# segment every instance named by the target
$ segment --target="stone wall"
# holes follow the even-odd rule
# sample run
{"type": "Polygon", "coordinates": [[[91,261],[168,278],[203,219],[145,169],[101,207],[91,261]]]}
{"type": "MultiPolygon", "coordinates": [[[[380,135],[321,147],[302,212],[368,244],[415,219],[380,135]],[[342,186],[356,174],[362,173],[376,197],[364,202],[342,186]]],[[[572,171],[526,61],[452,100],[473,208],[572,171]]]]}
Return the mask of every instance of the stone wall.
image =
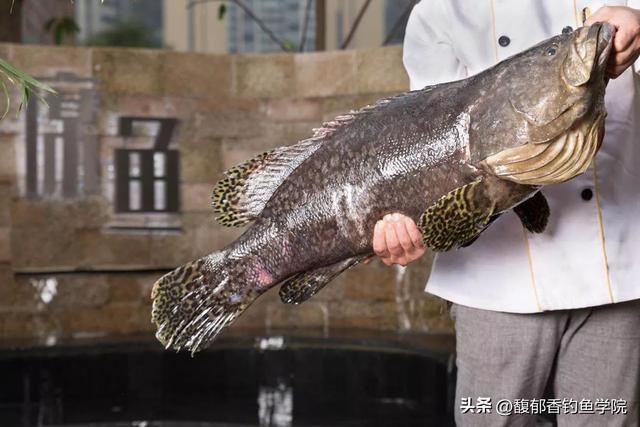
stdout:
{"type": "MultiPolygon", "coordinates": [[[[48,97],[49,109],[39,104],[39,115],[16,112],[16,102],[0,127],[0,338],[38,338],[50,341],[63,337],[151,333],[149,291],[154,280],[173,267],[223,247],[243,231],[216,225],[210,207],[210,191],[224,170],[267,149],[293,143],[310,135],[311,129],[338,114],[362,106],[384,96],[406,90],[408,83],[402,65],[399,47],[321,53],[224,56],[176,53],[162,50],[101,49],[0,45],[0,56],[56,87],[63,102],[48,97]],[[116,212],[116,149],[156,149],[162,127],[167,120],[178,124],[166,142],[179,153],[179,212],[128,213],[116,212]],[[68,153],[76,153],[72,164],[80,172],[67,183],[68,153]],[[139,125],[125,130],[127,119],[139,125]]],[[[317,328],[327,332],[334,328],[359,328],[390,331],[451,332],[451,326],[439,302],[423,293],[430,259],[407,268],[389,268],[376,261],[349,271],[304,305],[292,307],[279,303],[276,289],[259,299],[232,328],[265,331],[277,328],[317,328]]]]}

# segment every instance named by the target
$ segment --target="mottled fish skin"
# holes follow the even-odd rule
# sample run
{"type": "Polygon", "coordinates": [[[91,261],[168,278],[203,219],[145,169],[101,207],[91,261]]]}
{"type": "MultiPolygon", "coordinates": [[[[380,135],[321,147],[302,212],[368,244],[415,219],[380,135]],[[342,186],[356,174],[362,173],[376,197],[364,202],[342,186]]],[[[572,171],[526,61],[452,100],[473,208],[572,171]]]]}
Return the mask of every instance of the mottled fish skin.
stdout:
{"type": "MultiPolygon", "coordinates": [[[[468,132],[469,118],[466,113],[452,109],[450,114],[442,115],[439,124],[425,116],[425,112],[442,102],[441,97],[451,92],[437,89],[414,92],[390,101],[385,108],[358,119],[351,125],[337,130],[321,147],[282,183],[250,230],[238,240],[238,250],[254,252],[266,249],[262,242],[257,245],[253,243],[254,233],[272,236],[267,243],[271,254],[281,252],[288,259],[266,259],[269,270],[280,277],[338,261],[346,256],[371,252],[371,239],[375,222],[387,213],[402,212],[417,221],[422,212],[442,195],[473,180],[484,172],[468,163],[468,132]]],[[[460,83],[460,92],[465,91],[464,83],[460,83]]]]}
{"type": "MultiPolygon", "coordinates": [[[[585,161],[590,162],[601,141],[604,112],[605,66],[611,49],[612,31],[607,24],[599,24],[554,37],[473,77],[395,96],[357,113],[345,116],[317,132],[315,137],[292,147],[292,155],[285,149],[257,157],[258,163],[242,167],[240,172],[269,174],[266,200],[255,199],[237,216],[226,214],[229,225],[254,220],[244,234],[226,248],[161,278],[154,287],[153,321],[159,326],[158,338],[169,347],[198,351],[266,290],[295,276],[296,295],[311,296],[330,279],[372,253],[372,239],[375,223],[387,213],[401,212],[427,228],[432,215],[446,233],[450,218],[437,218],[438,212],[424,213],[446,203],[466,203],[465,197],[474,197],[471,203],[479,216],[474,226],[480,233],[496,216],[536,195],[546,176],[565,181],[581,171],[585,161]],[[573,132],[583,140],[564,151],[555,142],[573,132]],[[495,169],[515,160],[511,168],[501,175],[495,169]],[[541,157],[541,146],[553,148],[541,157]],[[327,270],[313,278],[313,271],[321,268],[327,270]],[[273,171],[264,159],[274,159],[273,171]],[[301,291],[307,282],[313,289],[301,291]],[[559,157],[549,164],[549,156],[559,157]],[[312,275],[305,281],[304,272],[312,275]],[[524,175],[528,181],[518,181],[524,175]]],[[[240,185],[243,191],[254,192],[260,180],[232,177],[213,198],[220,213],[249,196],[236,193],[229,186],[240,185]]],[[[440,251],[472,242],[478,236],[462,233],[466,241],[450,241],[440,251]]],[[[456,206],[447,206],[447,212],[455,212],[456,206]]],[[[544,225],[546,217],[536,221],[544,225]]]]}

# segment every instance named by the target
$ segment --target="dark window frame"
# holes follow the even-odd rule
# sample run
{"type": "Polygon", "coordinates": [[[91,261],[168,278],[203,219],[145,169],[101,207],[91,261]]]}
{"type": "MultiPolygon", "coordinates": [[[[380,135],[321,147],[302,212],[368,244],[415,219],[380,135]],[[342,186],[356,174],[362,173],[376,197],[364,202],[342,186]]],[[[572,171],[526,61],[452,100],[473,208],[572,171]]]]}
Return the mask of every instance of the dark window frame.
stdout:
{"type": "Polygon", "coordinates": [[[119,134],[124,137],[133,136],[133,122],[151,122],[160,124],[153,149],[127,148],[116,149],[114,154],[115,166],[115,212],[120,213],[130,213],[145,214],[162,212],[167,213],[178,213],[180,200],[179,185],[180,170],[179,165],[179,151],[168,148],[177,123],[177,119],[167,118],[139,117],[128,116],[119,118],[119,134]],[[130,202],[130,184],[134,181],[139,181],[141,190],[140,209],[132,209],[130,202]],[[164,182],[165,198],[164,207],[160,209],[156,208],[155,200],[157,196],[154,185],[156,181],[164,182]],[[164,176],[155,176],[154,157],[155,153],[162,153],[165,157],[164,176]],[[134,152],[138,154],[140,161],[138,175],[131,175],[130,157],[134,152]]]}

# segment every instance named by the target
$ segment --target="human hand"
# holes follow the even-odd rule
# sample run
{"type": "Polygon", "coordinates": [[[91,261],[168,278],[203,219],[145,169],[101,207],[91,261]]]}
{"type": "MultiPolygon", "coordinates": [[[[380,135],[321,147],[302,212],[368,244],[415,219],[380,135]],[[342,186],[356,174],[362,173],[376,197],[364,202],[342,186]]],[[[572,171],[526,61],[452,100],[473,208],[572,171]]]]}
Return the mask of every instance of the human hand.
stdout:
{"type": "Polygon", "coordinates": [[[614,26],[616,30],[613,43],[613,51],[609,61],[607,71],[611,78],[615,78],[622,74],[629,66],[631,66],[640,55],[640,10],[635,9],[623,6],[604,6],[591,15],[585,22],[585,25],[590,25],[596,22],[606,22],[614,26]]]}
{"type": "Polygon", "coordinates": [[[374,230],[373,243],[373,247],[374,251],[386,265],[400,264],[404,266],[416,260],[426,253],[426,249],[422,240],[422,236],[415,223],[411,218],[397,213],[387,215],[381,220],[377,222],[374,230]]]}

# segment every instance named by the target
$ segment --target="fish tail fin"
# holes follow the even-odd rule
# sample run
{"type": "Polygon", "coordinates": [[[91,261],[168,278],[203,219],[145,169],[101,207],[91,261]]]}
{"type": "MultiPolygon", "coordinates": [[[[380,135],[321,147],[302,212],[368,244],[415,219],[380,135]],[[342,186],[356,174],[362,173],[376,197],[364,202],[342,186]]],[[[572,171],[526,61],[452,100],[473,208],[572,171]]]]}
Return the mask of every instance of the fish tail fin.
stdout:
{"type": "Polygon", "coordinates": [[[252,275],[247,275],[247,260],[230,260],[224,251],[212,254],[181,266],[162,277],[154,284],[151,296],[153,301],[152,314],[152,321],[157,327],[156,337],[165,347],[177,350],[186,349],[193,354],[215,339],[222,329],[230,324],[262,293],[258,286],[252,286],[250,279],[252,275]]]}

